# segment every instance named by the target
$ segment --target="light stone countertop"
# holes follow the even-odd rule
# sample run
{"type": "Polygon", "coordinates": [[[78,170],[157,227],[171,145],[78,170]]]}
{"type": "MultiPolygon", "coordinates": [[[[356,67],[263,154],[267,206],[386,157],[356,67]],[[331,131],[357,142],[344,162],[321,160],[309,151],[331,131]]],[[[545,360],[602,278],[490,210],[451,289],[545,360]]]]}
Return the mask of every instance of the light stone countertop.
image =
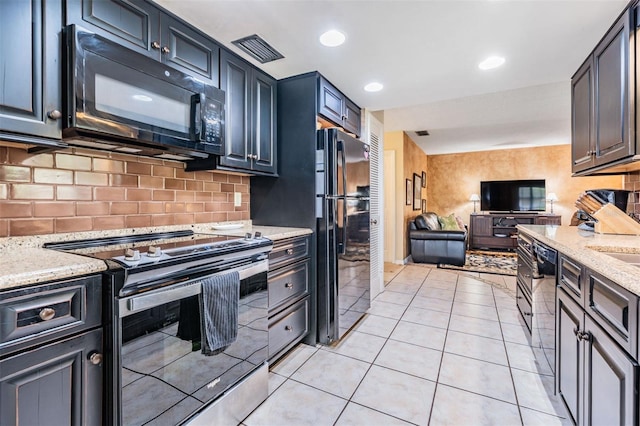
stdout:
{"type": "Polygon", "coordinates": [[[640,253],[640,236],[603,234],[580,230],[573,226],[518,225],[518,230],[555,249],[616,283],[622,287],[640,296],[640,281],[638,277],[640,273],[640,267],[635,266],[607,255],[605,252],[630,253],[640,253]]]}
{"type": "Polygon", "coordinates": [[[101,231],[41,235],[37,236],[0,238],[0,291],[25,286],[100,272],[107,269],[106,263],[98,259],[41,248],[44,243],[108,237],[116,236],[137,235],[158,232],[166,232],[189,229],[197,233],[202,233],[242,237],[248,232],[261,232],[263,236],[275,240],[311,234],[312,229],[263,226],[252,226],[251,221],[233,222],[242,223],[243,227],[238,229],[222,231],[214,230],[213,226],[220,223],[197,224],[189,226],[182,225],[101,231]]]}

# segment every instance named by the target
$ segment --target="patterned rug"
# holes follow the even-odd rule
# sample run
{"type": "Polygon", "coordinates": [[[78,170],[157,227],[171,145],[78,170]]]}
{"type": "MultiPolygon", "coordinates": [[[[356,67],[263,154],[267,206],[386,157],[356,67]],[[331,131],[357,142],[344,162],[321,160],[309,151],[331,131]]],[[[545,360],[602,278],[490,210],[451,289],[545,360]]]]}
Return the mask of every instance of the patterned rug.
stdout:
{"type": "Polygon", "coordinates": [[[515,253],[507,252],[495,252],[475,250],[468,250],[466,256],[466,261],[463,267],[444,264],[438,264],[438,268],[459,270],[464,271],[486,273],[515,276],[517,273],[517,257],[515,253]]]}

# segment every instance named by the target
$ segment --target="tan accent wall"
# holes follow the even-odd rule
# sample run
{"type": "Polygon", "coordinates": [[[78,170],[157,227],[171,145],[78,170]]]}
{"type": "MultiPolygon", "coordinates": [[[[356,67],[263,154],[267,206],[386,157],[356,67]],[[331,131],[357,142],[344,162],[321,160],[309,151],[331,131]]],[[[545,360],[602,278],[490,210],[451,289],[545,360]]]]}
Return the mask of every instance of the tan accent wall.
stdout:
{"type": "MultiPolygon", "coordinates": [[[[384,133],[384,150],[395,150],[396,168],[395,185],[397,197],[397,207],[396,216],[403,219],[396,224],[396,253],[394,257],[397,260],[404,260],[410,253],[407,232],[409,221],[422,211],[413,209],[413,205],[406,205],[405,201],[406,197],[406,179],[410,179],[413,191],[413,173],[421,175],[423,171],[427,173],[427,156],[405,132],[400,131],[384,133]]],[[[421,188],[421,198],[426,198],[427,190],[429,183],[429,179],[427,179],[427,188],[421,188]]]]}
{"type": "Polygon", "coordinates": [[[249,177],[218,172],[185,172],[181,162],[88,150],[76,149],[37,154],[29,154],[20,148],[0,147],[0,237],[126,228],[201,223],[250,219],[249,206],[249,177]],[[234,192],[242,193],[242,206],[234,207],[234,192]]]}
{"type": "Polygon", "coordinates": [[[554,213],[562,215],[562,225],[569,225],[572,215],[576,210],[574,203],[580,193],[587,189],[605,188],[618,189],[623,188],[623,176],[571,177],[571,145],[557,145],[551,146],[428,156],[428,174],[427,198],[428,209],[442,215],[453,213],[460,215],[468,224],[470,215],[473,211],[473,203],[468,201],[471,194],[480,192],[480,181],[493,180],[526,179],[545,179],[547,193],[555,192],[559,199],[554,205],[554,213]]]}

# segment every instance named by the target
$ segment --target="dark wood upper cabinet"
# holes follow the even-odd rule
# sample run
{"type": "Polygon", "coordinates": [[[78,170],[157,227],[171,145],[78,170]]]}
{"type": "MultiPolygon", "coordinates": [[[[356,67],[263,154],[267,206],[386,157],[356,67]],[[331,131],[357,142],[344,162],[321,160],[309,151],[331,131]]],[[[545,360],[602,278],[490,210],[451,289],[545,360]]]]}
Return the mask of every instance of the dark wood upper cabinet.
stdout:
{"type": "Polygon", "coordinates": [[[225,156],[220,158],[220,165],[222,169],[228,168],[270,174],[277,173],[276,154],[276,110],[277,91],[276,80],[229,52],[223,50],[221,54],[221,88],[226,94],[226,115],[225,156]]]}
{"type": "Polygon", "coordinates": [[[596,173],[610,166],[615,166],[626,161],[632,161],[632,157],[638,152],[635,134],[635,55],[635,41],[631,34],[631,28],[635,28],[635,7],[626,10],[617,20],[572,78],[572,172],[578,174],[596,173]]]}
{"type": "Polygon", "coordinates": [[[189,74],[203,79],[217,87],[219,82],[219,46],[210,39],[172,16],[142,0],[67,0],[67,24],[76,23],[126,47],[162,62],[189,74]]]}
{"type": "Polygon", "coordinates": [[[360,136],[361,118],[360,108],[328,81],[323,77],[319,75],[318,92],[318,114],[337,125],[343,127],[346,131],[354,134],[359,137],[360,136]]]}
{"type": "Polygon", "coordinates": [[[594,144],[593,135],[593,83],[592,60],[588,60],[581,67],[574,76],[571,83],[572,107],[572,171],[575,173],[591,168],[594,164],[594,156],[592,153],[594,144]]]}
{"type": "Polygon", "coordinates": [[[630,40],[631,10],[628,10],[615,24],[596,48],[593,54],[594,87],[595,165],[599,165],[632,155],[635,151],[635,141],[630,138],[632,133],[631,128],[635,128],[635,122],[632,114],[633,106],[630,100],[633,96],[630,92],[631,80],[635,80],[634,75],[635,66],[630,68],[630,40]]]}
{"type": "Polygon", "coordinates": [[[56,139],[61,137],[60,55],[61,49],[62,8],[60,0],[49,0],[45,1],[0,1],[0,39],[7,41],[2,43],[2,52],[0,56],[0,133],[6,138],[6,132],[56,139]]]}

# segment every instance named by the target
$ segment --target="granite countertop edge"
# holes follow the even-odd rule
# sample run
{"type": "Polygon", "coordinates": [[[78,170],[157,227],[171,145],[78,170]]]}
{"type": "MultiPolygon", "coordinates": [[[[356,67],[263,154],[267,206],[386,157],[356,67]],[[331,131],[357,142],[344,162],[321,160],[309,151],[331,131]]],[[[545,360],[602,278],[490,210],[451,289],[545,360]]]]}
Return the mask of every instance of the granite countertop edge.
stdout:
{"type": "Polygon", "coordinates": [[[640,283],[637,279],[640,268],[607,255],[605,252],[632,253],[640,253],[640,237],[631,235],[598,234],[593,232],[580,230],[574,226],[534,225],[518,225],[519,231],[532,237],[591,269],[604,277],[609,279],[638,296],[640,296],[640,283]]]}
{"type": "Polygon", "coordinates": [[[180,230],[187,228],[197,232],[242,237],[247,233],[261,232],[263,236],[276,241],[283,239],[312,234],[313,230],[306,228],[280,227],[270,226],[255,226],[249,221],[234,221],[233,224],[243,224],[241,228],[221,231],[215,230],[214,226],[227,223],[213,223],[189,225],[177,225],[161,227],[133,228],[103,231],[93,231],[58,234],[50,234],[26,237],[12,237],[0,238],[0,291],[12,289],[57,280],[61,280],[105,271],[108,267],[104,261],[88,257],[60,252],[42,248],[43,244],[50,242],[54,242],[128,235],[136,235],[157,232],[168,232],[180,230]]]}

